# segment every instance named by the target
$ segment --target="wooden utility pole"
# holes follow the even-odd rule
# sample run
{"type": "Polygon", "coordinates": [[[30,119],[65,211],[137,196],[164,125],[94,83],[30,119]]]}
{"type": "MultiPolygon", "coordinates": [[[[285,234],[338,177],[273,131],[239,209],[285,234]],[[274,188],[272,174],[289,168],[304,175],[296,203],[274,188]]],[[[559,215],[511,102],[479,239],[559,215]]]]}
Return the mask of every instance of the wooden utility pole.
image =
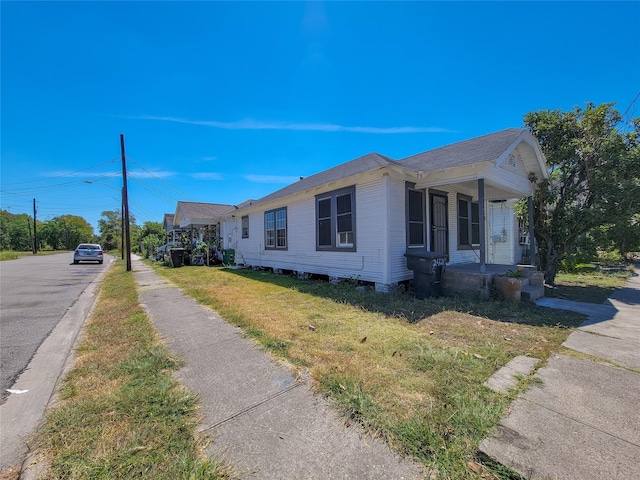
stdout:
{"type": "Polygon", "coordinates": [[[124,222],[124,189],[123,187],[121,194],[122,199],[121,208],[121,257],[124,261],[125,255],[125,243],[124,222]]]}
{"type": "Polygon", "coordinates": [[[29,233],[29,237],[32,248],[32,252],[34,255],[36,254],[35,247],[34,239],[32,233],[31,225],[30,220],[31,219],[27,218],[27,221],[29,233]]]}
{"type": "Polygon", "coordinates": [[[34,226],[33,231],[34,235],[33,242],[33,253],[34,255],[38,253],[37,242],[37,228],[36,226],[37,222],[36,215],[37,211],[36,206],[36,200],[34,197],[33,202],[33,212],[34,226]]]}
{"type": "Polygon", "coordinates": [[[127,180],[124,135],[120,133],[121,153],[122,163],[123,191],[122,199],[123,203],[124,221],[125,250],[126,252],[126,270],[131,272],[131,253],[130,232],[128,200],[127,180]]]}

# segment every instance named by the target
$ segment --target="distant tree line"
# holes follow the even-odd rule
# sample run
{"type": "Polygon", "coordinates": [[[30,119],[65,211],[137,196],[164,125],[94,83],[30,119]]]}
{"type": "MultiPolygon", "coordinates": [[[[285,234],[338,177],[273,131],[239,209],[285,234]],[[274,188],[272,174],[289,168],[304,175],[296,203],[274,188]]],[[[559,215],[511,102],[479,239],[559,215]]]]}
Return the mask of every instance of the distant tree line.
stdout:
{"type": "MultiPolygon", "coordinates": [[[[45,221],[38,220],[36,226],[36,239],[38,251],[47,250],[69,251],[75,249],[79,243],[100,243],[105,251],[121,250],[122,244],[122,224],[120,211],[103,211],[98,222],[99,235],[95,235],[93,228],[83,217],[72,215],[61,215],[45,221]]],[[[0,250],[27,251],[33,251],[34,233],[33,217],[25,213],[21,214],[13,214],[4,210],[0,210],[0,250]]],[[[138,251],[147,255],[164,243],[165,235],[160,222],[145,222],[142,227],[136,225],[136,219],[131,215],[130,222],[130,232],[133,252],[138,251]]]]}

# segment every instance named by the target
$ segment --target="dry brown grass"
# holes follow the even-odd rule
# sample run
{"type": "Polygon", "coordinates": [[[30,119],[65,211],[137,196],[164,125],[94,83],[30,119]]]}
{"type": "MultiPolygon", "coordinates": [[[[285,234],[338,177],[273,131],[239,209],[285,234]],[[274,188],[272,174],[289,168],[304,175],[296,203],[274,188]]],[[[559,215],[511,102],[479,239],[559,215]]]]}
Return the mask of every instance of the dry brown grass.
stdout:
{"type": "MultiPolygon", "coordinates": [[[[482,385],[494,372],[517,355],[532,355],[544,361],[559,347],[571,330],[562,326],[537,326],[556,324],[555,312],[525,307],[505,307],[491,303],[481,308],[500,312],[499,316],[507,320],[496,320],[470,313],[477,306],[457,300],[416,301],[407,296],[356,292],[353,285],[316,284],[288,277],[256,272],[196,267],[177,269],[158,268],[160,272],[181,286],[202,303],[210,306],[227,320],[239,326],[276,357],[288,361],[299,374],[308,374],[319,390],[330,397],[349,419],[358,421],[377,435],[381,435],[402,452],[412,455],[430,467],[456,478],[475,478],[466,465],[481,438],[497,420],[512,398],[486,390],[482,385]]],[[[579,324],[581,316],[561,318],[565,324],[579,324]]]]}
{"type": "Polygon", "coordinates": [[[46,423],[37,436],[35,457],[42,467],[38,478],[52,479],[117,478],[178,478],[211,479],[228,478],[228,470],[220,464],[203,457],[202,452],[204,439],[195,436],[197,400],[174,380],[170,373],[178,367],[178,362],[170,357],[156,335],[143,310],[139,305],[132,275],[118,262],[103,284],[97,305],[87,326],[73,366],[62,385],[58,403],[48,414],[46,423]]]}

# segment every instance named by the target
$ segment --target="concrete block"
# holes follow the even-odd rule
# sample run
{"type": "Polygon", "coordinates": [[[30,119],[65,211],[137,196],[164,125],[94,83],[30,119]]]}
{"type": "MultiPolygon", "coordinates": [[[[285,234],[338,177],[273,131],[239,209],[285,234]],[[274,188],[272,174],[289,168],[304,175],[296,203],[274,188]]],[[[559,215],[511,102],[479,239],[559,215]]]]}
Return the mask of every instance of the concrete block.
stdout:
{"type": "Polygon", "coordinates": [[[534,301],[543,297],[544,297],[544,286],[534,286],[530,285],[522,288],[521,295],[521,299],[526,300],[534,301]]]}

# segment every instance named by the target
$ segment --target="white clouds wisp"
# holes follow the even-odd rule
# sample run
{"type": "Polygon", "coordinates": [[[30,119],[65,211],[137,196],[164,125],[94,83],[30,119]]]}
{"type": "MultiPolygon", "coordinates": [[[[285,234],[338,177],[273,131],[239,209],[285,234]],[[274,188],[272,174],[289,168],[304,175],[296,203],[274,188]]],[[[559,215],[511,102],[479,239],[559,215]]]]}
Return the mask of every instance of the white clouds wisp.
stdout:
{"type": "Polygon", "coordinates": [[[273,121],[259,121],[248,119],[232,122],[192,120],[174,117],[160,116],[140,116],[138,117],[128,117],[138,119],[163,121],[193,125],[205,126],[222,129],[243,130],[277,130],[300,131],[335,132],[346,132],[380,134],[432,133],[450,133],[451,130],[439,127],[416,127],[412,126],[396,127],[345,126],[336,124],[312,123],[300,123],[273,121]]]}
{"type": "Polygon", "coordinates": [[[219,173],[213,172],[196,172],[198,173],[194,173],[190,174],[192,178],[203,180],[223,180],[223,176],[219,173]]]}

